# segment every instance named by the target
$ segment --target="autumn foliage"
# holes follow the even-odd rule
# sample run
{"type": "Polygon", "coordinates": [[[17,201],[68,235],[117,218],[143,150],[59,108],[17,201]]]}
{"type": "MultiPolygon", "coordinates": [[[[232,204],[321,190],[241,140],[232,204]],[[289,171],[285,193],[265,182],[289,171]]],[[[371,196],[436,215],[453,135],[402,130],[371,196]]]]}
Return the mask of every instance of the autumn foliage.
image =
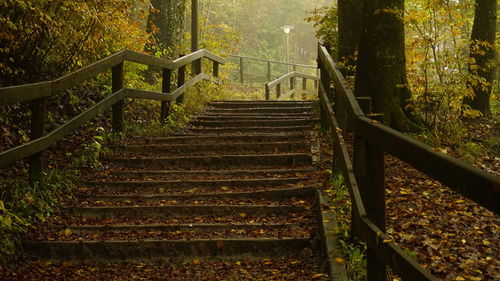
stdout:
{"type": "Polygon", "coordinates": [[[0,86],[6,86],[50,79],[94,62],[124,48],[140,50],[145,43],[147,38],[145,30],[137,19],[146,16],[141,10],[144,1],[120,0],[89,0],[85,1],[49,0],[6,0],[0,2],[0,86]]]}

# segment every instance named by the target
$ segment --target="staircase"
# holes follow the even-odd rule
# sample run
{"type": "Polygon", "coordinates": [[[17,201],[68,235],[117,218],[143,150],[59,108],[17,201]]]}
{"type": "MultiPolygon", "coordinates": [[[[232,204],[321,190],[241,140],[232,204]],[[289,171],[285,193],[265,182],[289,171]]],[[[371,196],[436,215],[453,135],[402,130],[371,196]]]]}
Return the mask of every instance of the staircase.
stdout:
{"type": "Polygon", "coordinates": [[[97,172],[79,188],[74,202],[26,237],[23,246],[29,255],[44,260],[87,262],[152,261],[159,259],[177,264],[208,261],[268,260],[293,258],[304,263],[314,264],[311,274],[319,271],[319,220],[316,188],[319,184],[313,163],[316,159],[313,142],[313,128],[316,123],[313,103],[288,101],[276,102],[219,101],[211,103],[205,111],[192,122],[185,133],[173,137],[153,138],[135,138],[103,159],[107,169],[97,172]]]}

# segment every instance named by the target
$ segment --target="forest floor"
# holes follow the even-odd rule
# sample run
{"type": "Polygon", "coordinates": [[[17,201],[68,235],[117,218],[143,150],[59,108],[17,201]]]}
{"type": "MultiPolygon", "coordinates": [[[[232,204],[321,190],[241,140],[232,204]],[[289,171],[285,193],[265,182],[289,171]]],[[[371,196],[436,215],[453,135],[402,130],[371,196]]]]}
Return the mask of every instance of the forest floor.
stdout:
{"type": "MultiPolygon", "coordinates": [[[[385,162],[387,195],[387,231],[397,244],[434,275],[445,280],[455,280],[459,281],[468,280],[476,281],[483,280],[500,280],[500,218],[493,213],[438,182],[425,175],[406,163],[386,153],[385,162]]],[[[498,157],[497,160],[480,166],[495,170],[498,175],[498,157]]],[[[345,139],[352,156],[352,134],[345,139]]]]}

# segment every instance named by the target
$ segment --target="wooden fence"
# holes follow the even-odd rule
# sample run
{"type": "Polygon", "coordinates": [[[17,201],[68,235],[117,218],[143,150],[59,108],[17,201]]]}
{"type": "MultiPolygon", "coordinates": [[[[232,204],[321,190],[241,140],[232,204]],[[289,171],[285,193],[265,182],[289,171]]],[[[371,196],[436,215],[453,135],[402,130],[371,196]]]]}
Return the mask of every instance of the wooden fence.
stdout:
{"type": "Polygon", "coordinates": [[[217,78],[220,64],[226,63],[224,59],[203,49],[173,61],[151,56],[128,50],[124,50],[108,57],[98,62],[55,80],[33,84],[10,87],[0,88],[0,106],[8,105],[23,102],[31,102],[31,141],[25,144],[7,150],[0,153],[0,168],[7,167],[15,162],[29,157],[30,173],[31,180],[38,179],[43,168],[43,151],[68,135],[76,131],[79,127],[104,111],[112,108],[113,115],[112,126],[114,131],[121,131],[123,127],[123,114],[124,98],[131,98],[157,100],[162,102],[161,113],[162,120],[167,116],[170,102],[182,102],[183,95],[189,87],[193,86],[203,80],[209,80],[210,76],[202,72],[201,63],[203,57],[213,62],[212,75],[217,78]],[[112,73],[112,93],[93,106],[61,126],[46,134],[45,129],[47,112],[46,107],[48,98],[111,69],[112,73]],[[124,88],[124,77],[123,66],[125,61],[134,62],[162,69],[162,93],[124,88]],[[176,90],[171,91],[171,82],[172,74],[174,70],[178,70],[176,90]],[[193,76],[190,80],[186,82],[186,68],[188,64],[192,64],[193,76]]]}
{"type": "Polygon", "coordinates": [[[298,93],[307,93],[307,81],[310,80],[314,81],[314,88],[317,89],[318,85],[319,78],[315,76],[299,73],[295,71],[284,75],[265,85],[265,99],[270,100],[271,93],[271,89],[276,88],[276,97],[278,100],[285,99],[294,95],[298,93]],[[286,93],[282,95],[282,84],[288,80],[290,81],[289,85],[290,89],[286,93]],[[296,82],[297,78],[302,78],[302,88],[300,89],[296,88],[296,82]]]}
{"type": "Polygon", "coordinates": [[[230,55],[230,57],[237,60],[237,67],[238,79],[240,83],[244,83],[247,77],[255,77],[264,79],[269,82],[273,81],[274,77],[280,76],[284,73],[290,73],[287,69],[290,65],[293,71],[298,71],[299,68],[309,69],[313,70],[317,73],[317,67],[313,65],[296,64],[277,61],[243,56],[235,55],[230,55]],[[258,72],[250,70],[251,67],[248,65],[253,62],[256,63],[260,63],[263,65],[256,68],[262,70],[258,72]],[[280,72],[276,70],[280,66],[285,66],[285,70],[280,72]],[[279,75],[275,75],[277,71],[279,75]]]}
{"type": "Polygon", "coordinates": [[[347,85],[340,71],[325,47],[320,44],[318,50],[318,63],[321,73],[319,92],[322,125],[330,128],[334,136],[334,172],[343,175],[351,197],[353,212],[352,224],[353,232],[359,239],[367,243],[368,273],[368,280],[386,281],[386,266],[388,266],[404,280],[440,280],[428,272],[389,239],[385,233],[386,223],[385,181],[384,174],[384,153],[388,153],[408,163],[418,170],[446,185],[457,192],[497,214],[499,213],[500,183],[499,178],[471,166],[462,161],[435,151],[430,147],[378,122],[380,115],[370,114],[370,98],[356,98],[347,85]],[[343,135],[346,130],[352,130],[354,137],[354,147],[352,164],[344,142],[343,135]]]}

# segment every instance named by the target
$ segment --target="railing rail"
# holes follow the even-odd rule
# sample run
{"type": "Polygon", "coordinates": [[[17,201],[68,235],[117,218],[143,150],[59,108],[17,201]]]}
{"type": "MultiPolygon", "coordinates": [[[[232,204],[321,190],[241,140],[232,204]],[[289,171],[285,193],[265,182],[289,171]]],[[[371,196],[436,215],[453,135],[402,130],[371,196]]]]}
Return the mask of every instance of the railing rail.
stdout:
{"type": "Polygon", "coordinates": [[[404,280],[440,280],[428,272],[389,239],[385,233],[386,217],[384,162],[384,152],[389,153],[408,163],[425,174],[445,184],[459,193],[498,214],[500,209],[498,202],[500,191],[500,182],[499,178],[471,166],[462,161],[441,153],[436,152],[430,147],[384,125],[372,118],[380,117],[371,113],[370,98],[356,98],[348,87],[345,80],[325,47],[320,44],[318,48],[318,63],[321,73],[319,92],[322,126],[330,128],[334,136],[334,173],[343,175],[351,197],[353,211],[352,224],[353,233],[368,245],[368,280],[386,280],[386,266],[390,267],[404,280]],[[343,133],[352,129],[354,136],[353,162],[352,163],[344,142],[343,133]]]}
{"type": "Polygon", "coordinates": [[[264,78],[269,82],[270,82],[274,79],[275,75],[274,76],[275,71],[274,70],[273,65],[283,65],[287,67],[290,66],[292,67],[293,71],[297,71],[298,68],[304,68],[308,69],[317,70],[317,66],[313,65],[298,64],[282,62],[278,61],[251,57],[245,56],[235,55],[231,55],[228,57],[234,58],[238,60],[238,67],[237,71],[239,75],[239,79],[240,83],[245,83],[245,76],[252,76],[264,78]],[[263,74],[247,72],[247,67],[245,63],[252,61],[266,63],[262,72],[263,74]]]}
{"type": "Polygon", "coordinates": [[[302,93],[307,92],[307,81],[310,80],[314,81],[314,88],[317,89],[318,85],[319,78],[315,76],[301,73],[293,71],[278,78],[270,82],[265,84],[265,99],[270,101],[271,95],[271,89],[276,87],[276,93],[277,99],[284,99],[294,95],[294,94],[302,92],[302,93]],[[281,94],[282,86],[280,85],[289,80],[290,82],[290,90],[283,95],[281,94]],[[296,78],[302,78],[302,89],[296,88],[296,78]]]}
{"type": "Polygon", "coordinates": [[[32,101],[31,142],[0,152],[0,168],[5,168],[17,161],[30,157],[30,177],[39,178],[42,168],[42,152],[104,111],[113,107],[113,130],[118,131],[122,130],[123,122],[123,99],[128,98],[148,99],[162,101],[161,118],[163,119],[168,115],[168,102],[181,102],[183,94],[191,87],[203,80],[209,80],[210,76],[204,73],[199,69],[194,68],[196,62],[199,66],[203,58],[213,61],[213,76],[218,77],[219,64],[225,64],[226,60],[206,50],[201,50],[172,61],[151,56],[128,50],[123,50],[86,67],[57,79],[50,81],[26,85],[0,88],[0,106],[32,101]],[[47,99],[80,83],[111,69],[112,71],[112,93],[93,106],[64,124],[45,135],[45,120],[47,99]],[[123,66],[124,61],[134,62],[161,68],[163,73],[162,93],[124,88],[123,83],[124,79],[123,66]],[[185,69],[188,64],[192,64],[195,76],[185,83],[185,69]],[[177,90],[171,91],[171,78],[173,70],[178,70],[177,90]]]}

